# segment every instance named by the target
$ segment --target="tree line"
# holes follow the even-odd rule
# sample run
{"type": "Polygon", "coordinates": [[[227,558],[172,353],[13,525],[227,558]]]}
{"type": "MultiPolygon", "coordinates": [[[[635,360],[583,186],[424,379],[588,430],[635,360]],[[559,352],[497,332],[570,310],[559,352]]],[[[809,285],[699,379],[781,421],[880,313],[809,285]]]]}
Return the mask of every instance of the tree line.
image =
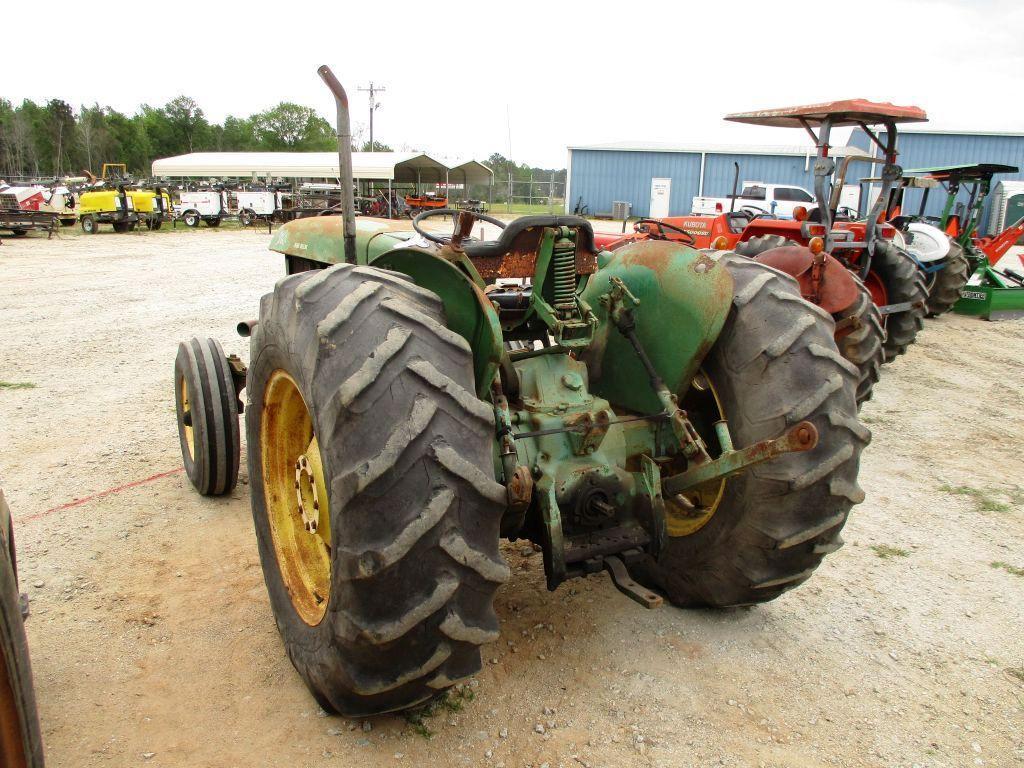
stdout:
{"type": "MultiPolygon", "coordinates": [[[[100,104],[75,109],[65,100],[53,99],[40,104],[26,98],[19,106],[0,97],[0,178],[31,176],[42,178],[81,174],[84,169],[98,174],[103,163],[125,163],[133,176],[148,177],[154,159],[202,151],[330,151],[337,147],[334,127],[310,107],[284,101],[267,110],[244,117],[227,116],[222,123],[210,122],[195,100],[183,94],[158,107],[142,104],[132,116],[100,104]]],[[[552,172],[558,184],[565,184],[565,170],[540,168],[514,162],[495,152],[486,162],[494,172],[494,202],[504,201],[509,173],[515,181],[548,181],[552,172]]],[[[363,129],[357,125],[353,150],[370,151],[370,143],[362,139],[363,129]]],[[[390,147],[375,140],[372,151],[391,151],[390,147]]]]}
{"type": "MultiPolygon", "coordinates": [[[[222,123],[210,122],[193,98],[180,96],[159,107],[143,105],[131,116],[107,106],[84,106],[75,111],[65,100],[53,99],[41,105],[26,99],[17,107],[8,100],[0,99],[0,176],[49,176],[79,175],[84,168],[97,173],[104,162],[126,163],[130,172],[138,176],[148,176],[154,159],[201,151],[329,151],[337,147],[334,128],[311,108],[285,101],[265,111],[241,118],[228,115],[222,123]]],[[[375,141],[375,151],[389,151],[385,145],[375,141]]],[[[358,149],[369,151],[368,143],[363,142],[358,149]]]]}

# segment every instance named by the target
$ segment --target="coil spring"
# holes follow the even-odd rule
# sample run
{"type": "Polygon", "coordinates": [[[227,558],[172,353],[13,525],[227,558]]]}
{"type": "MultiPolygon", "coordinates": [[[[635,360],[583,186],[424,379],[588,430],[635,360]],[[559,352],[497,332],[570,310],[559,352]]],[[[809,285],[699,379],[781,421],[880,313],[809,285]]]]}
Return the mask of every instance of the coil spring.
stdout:
{"type": "Polygon", "coordinates": [[[575,244],[568,240],[568,243],[557,243],[552,258],[554,307],[558,312],[563,314],[572,313],[576,307],[576,279],[575,244]]]}

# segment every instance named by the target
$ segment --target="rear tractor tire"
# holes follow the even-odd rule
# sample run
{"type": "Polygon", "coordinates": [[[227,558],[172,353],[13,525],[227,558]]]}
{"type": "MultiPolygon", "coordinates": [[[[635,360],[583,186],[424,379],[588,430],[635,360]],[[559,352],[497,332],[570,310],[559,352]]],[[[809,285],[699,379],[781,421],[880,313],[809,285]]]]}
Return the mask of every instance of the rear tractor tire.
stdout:
{"type": "MultiPolygon", "coordinates": [[[[858,368],[858,381],[856,395],[858,409],[871,397],[874,385],[879,379],[881,365],[885,362],[884,355],[885,332],[881,316],[865,286],[851,273],[859,288],[859,298],[847,309],[832,316],[837,323],[836,340],[840,353],[858,368]]],[[[779,235],[763,235],[737,244],[735,252],[749,258],[755,258],[768,250],[796,243],[779,235]]]]}
{"type": "Polygon", "coordinates": [[[943,268],[932,274],[927,286],[928,291],[927,310],[928,317],[934,317],[948,312],[960,298],[960,291],[968,282],[970,275],[970,266],[962,247],[959,243],[951,241],[949,253],[942,261],[943,268]]]}
{"type": "Polygon", "coordinates": [[[239,423],[239,403],[228,361],[220,344],[212,338],[193,338],[180,344],[175,362],[175,397],[179,438],[185,471],[191,483],[200,494],[208,496],[225,495],[233,490],[237,481],[240,456],[239,423]]]}
{"type": "Polygon", "coordinates": [[[674,604],[685,607],[749,605],[769,601],[807,580],[826,555],[842,546],[840,534],[852,506],[864,498],[857,481],[860,454],[871,435],[857,419],[855,395],[858,369],[839,354],[834,339],[834,322],[826,312],[802,299],[796,282],[787,275],[743,257],[727,255],[719,262],[730,270],[735,282],[733,306],[724,328],[704,362],[703,371],[721,417],[727,419],[735,446],[745,446],[778,436],[802,420],[812,421],[818,432],[818,445],[809,452],[786,454],[741,473],[708,490],[711,514],[692,524],[669,513],[668,535],[657,559],[649,557],[633,566],[635,578],[664,592],[674,604]]]}
{"type": "Polygon", "coordinates": [[[881,368],[885,361],[884,351],[885,335],[881,314],[873,301],[870,293],[861,281],[851,274],[859,289],[858,299],[845,311],[833,316],[837,324],[836,342],[843,357],[858,368],[858,381],[856,389],[857,410],[872,397],[874,385],[879,381],[881,368]]]}
{"type": "Polygon", "coordinates": [[[905,353],[923,327],[928,296],[928,292],[924,277],[913,258],[891,242],[884,240],[877,242],[867,281],[883,288],[887,305],[909,303],[915,305],[909,310],[886,315],[884,319],[886,335],[884,350],[886,363],[905,353]]]}
{"type": "Polygon", "coordinates": [[[737,243],[734,248],[734,252],[742,256],[749,258],[753,258],[766,251],[776,248],[796,244],[795,242],[780,235],[769,235],[756,236],[746,241],[742,241],[737,243]]]}
{"type": "Polygon", "coordinates": [[[344,264],[285,277],[261,302],[260,321],[253,334],[247,386],[250,411],[246,420],[252,508],[262,566],[273,612],[291,662],[323,708],[350,716],[371,715],[410,707],[480,670],[480,646],[500,636],[493,598],[510,573],[499,552],[499,523],[506,499],[504,487],[495,481],[492,455],[494,430],[492,409],[476,397],[470,346],[446,326],[440,298],[395,272],[344,264]]]}
{"type": "Polygon", "coordinates": [[[3,493],[0,490],[0,766],[7,768],[43,768],[43,748],[36,707],[30,662],[19,595],[11,518],[3,493]]]}

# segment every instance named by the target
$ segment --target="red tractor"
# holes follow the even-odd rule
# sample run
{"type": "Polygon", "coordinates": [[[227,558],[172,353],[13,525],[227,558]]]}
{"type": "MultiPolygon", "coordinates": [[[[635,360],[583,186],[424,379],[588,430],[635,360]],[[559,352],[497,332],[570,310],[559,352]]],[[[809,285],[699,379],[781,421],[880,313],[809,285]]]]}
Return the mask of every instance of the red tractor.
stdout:
{"type": "Polygon", "coordinates": [[[731,211],[715,214],[638,220],[631,235],[605,235],[598,242],[608,250],[644,238],[681,240],[701,249],[732,250],[795,277],[804,297],[831,314],[836,324],[835,336],[842,354],[859,369],[858,403],[868,400],[882,364],[905,352],[923,325],[928,289],[914,259],[893,242],[896,229],[881,221],[885,199],[902,172],[896,161],[896,123],[927,121],[922,109],[854,99],[828,103],[727,115],[726,120],[760,125],[805,128],[817,147],[813,185],[818,206],[809,212],[798,208],[793,219],[783,219],[750,210],[731,211]],[[831,182],[836,166],[830,154],[830,133],[834,127],[859,126],[883,152],[882,189],[865,220],[839,215],[839,187],[831,182]],[[884,136],[872,129],[883,125],[884,136]]]}

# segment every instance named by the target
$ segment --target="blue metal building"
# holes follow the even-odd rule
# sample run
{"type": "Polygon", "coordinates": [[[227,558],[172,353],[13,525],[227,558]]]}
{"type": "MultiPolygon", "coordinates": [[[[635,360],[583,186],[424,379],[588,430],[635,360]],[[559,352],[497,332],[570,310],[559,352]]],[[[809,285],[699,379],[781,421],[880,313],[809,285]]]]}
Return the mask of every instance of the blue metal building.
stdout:
{"type": "MultiPolygon", "coordinates": [[[[1017,167],[1024,170],[1024,133],[1013,133],[970,131],[940,131],[900,128],[897,136],[898,163],[907,170],[965,163],[998,163],[1017,167]]],[[[860,128],[852,133],[849,144],[879,157],[881,152],[860,128]]],[[[933,189],[929,193],[925,214],[937,216],[941,214],[946,196],[943,189],[933,189]]],[[[908,190],[904,200],[904,211],[917,214],[923,192],[919,190],[908,190]]],[[[857,169],[856,179],[877,175],[879,165],[852,164],[851,170],[857,169]]],[[[1001,174],[994,177],[993,188],[1001,180],[1024,179],[1024,172],[1013,174],[1001,174]]],[[[982,233],[986,235],[991,207],[987,202],[982,221],[982,233]]],[[[967,204],[969,195],[962,189],[957,201],[967,204]]],[[[855,178],[849,178],[846,183],[854,182],[855,178]]],[[[862,200],[867,200],[866,195],[862,195],[862,200]]]]}
{"type": "MultiPolygon", "coordinates": [[[[815,149],[810,146],[733,145],[694,145],[684,146],[652,143],[634,144],[616,143],[600,145],[569,147],[566,199],[566,211],[571,212],[578,203],[585,204],[592,215],[605,215],[611,213],[613,200],[629,202],[633,216],[650,216],[652,180],[670,178],[669,215],[689,214],[693,196],[725,196],[732,192],[736,162],[740,165],[739,180],[796,185],[812,190],[815,149]]],[[[843,154],[845,147],[836,147],[836,154],[843,154]]]]}
{"type": "MultiPolygon", "coordinates": [[[[733,145],[679,145],[652,143],[617,143],[569,147],[566,209],[569,213],[580,203],[585,204],[592,215],[610,215],[613,201],[630,202],[632,216],[649,216],[653,180],[670,178],[669,215],[689,214],[694,195],[725,196],[732,191],[735,162],[740,164],[739,180],[796,185],[812,190],[814,149],[809,146],[733,145]]],[[[934,131],[918,129],[901,129],[898,137],[899,162],[906,170],[958,163],[995,162],[1024,168],[1024,133],[998,133],[975,131],[934,131]]],[[[847,146],[833,147],[833,157],[848,154],[881,154],[861,129],[853,130],[847,146]]],[[[878,174],[878,164],[852,163],[847,185],[878,174]]],[[[930,191],[926,213],[931,216],[941,213],[945,195],[939,189],[930,191]]],[[[921,190],[908,191],[904,209],[917,213],[921,190]]],[[[866,210],[869,198],[868,185],[862,183],[861,210],[866,210]]],[[[994,180],[1024,179],[1024,173],[1000,175],[994,180]]],[[[989,213],[986,209],[983,222],[988,224],[989,213]]],[[[961,193],[961,200],[966,203],[966,193],[961,193]]]]}

